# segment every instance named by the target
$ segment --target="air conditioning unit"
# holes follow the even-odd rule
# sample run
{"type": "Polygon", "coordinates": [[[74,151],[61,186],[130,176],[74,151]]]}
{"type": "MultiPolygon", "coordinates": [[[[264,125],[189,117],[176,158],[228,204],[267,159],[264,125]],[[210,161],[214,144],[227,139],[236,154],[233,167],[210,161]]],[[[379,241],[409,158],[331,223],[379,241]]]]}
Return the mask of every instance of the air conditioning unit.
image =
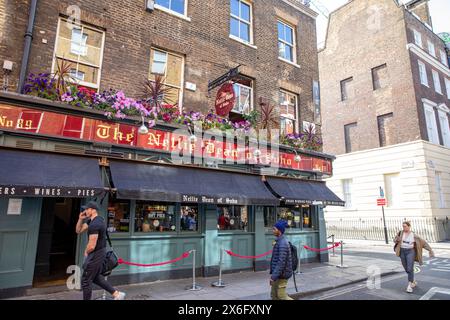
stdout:
{"type": "Polygon", "coordinates": [[[155,11],[154,10],[155,0],[146,0],[146,11],[151,12],[155,11]]]}

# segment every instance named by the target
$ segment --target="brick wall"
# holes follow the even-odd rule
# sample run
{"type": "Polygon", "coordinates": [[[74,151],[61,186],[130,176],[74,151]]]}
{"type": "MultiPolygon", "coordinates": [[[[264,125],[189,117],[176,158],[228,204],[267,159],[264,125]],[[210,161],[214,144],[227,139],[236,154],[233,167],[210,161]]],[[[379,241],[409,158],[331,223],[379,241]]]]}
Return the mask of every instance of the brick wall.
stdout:
{"type": "MultiPolygon", "coordinates": [[[[301,120],[313,122],[312,87],[313,80],[318,80],[318,65],[316,45],[315,19],[308,14],[312,11],[295,0],[263,0],[253,1],[254,33],[254,45],[256,49],[229,38],[229,25],[230,1],[217,1],[189,0],[187,14],[191,22],[158,10],[146,12],[143,0],[127,1],[120,0],[106,1],[85,0],[81,1],[64,1],[46,0],[39,2],[29,68],[30,73],[51,69],[57,31],[58,17],[67,14],[68,5],[78,5],[81,9],[81,21],[101,29],[105,30],[105,43],[101,74],[100,90],[112,88],[124,90],[126,94],[136,97],[140,95],[142,84],[148,75],[150,60],[150,50],[153,45],[185,56],[185,66],[184,81],[196,84],[198,89],[194,92],[184,89],[183,106],[187,109],[192,109],[205,111],[213,107],[216,91],[211,92],[209,96],[207,91],[208,81],[216,78],[241,63],[241,72],[255,80],[254,91],[255,107],[260,96],[277,101],[280,87],[299,94],[301,120]],[[278,59],[277,36],[277,17],[296,23],[298,68],[278,59]]],[[[0,14],[6,14],[6,23],[0,24],[0,30],[5,36],[5,25],[12,25],[15,31],[7,34],[0,47],[0,59],[10,58],[19,65],[28,12],[27,1],[4,0],[0,6],[0,14]]],[[[13,82],[17,82],[18,71],[12,75],[13,82]]]]}

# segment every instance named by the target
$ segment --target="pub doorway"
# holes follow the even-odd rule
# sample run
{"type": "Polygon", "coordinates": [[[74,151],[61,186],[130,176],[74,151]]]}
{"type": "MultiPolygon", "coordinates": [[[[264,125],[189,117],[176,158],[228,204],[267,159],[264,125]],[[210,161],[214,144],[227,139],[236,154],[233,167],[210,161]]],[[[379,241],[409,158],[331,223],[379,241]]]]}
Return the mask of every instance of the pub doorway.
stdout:
{"type": "Polygon", "coordinates": [[[78,219],[80,207],[80,199],[68,198],[44,198],[42,206],[38,243],[33,283],[33,287],[38,288],[53,286],[65,285],[67,279],[70,275],[66,273],[68,267],[76,263],[77,235],[75,232],[75,227],[78,219]]]}

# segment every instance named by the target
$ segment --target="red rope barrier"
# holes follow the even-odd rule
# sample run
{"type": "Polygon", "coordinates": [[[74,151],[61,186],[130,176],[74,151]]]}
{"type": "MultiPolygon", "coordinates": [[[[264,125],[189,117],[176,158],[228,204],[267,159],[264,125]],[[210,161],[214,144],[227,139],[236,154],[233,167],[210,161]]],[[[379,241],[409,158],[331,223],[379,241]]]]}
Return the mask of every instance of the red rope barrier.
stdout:
{"type": "Polygon", "coordinates": [[[158,263],[148,264],[142,264],[125,261],[123,259],[119,258],[118,262],[119,264],[123,264],[133,266],[145,267],[149,267],[160,266],[174,263],[187,258],[189,257],[191,252],[190,251],[183,253],[180,257],[167,261],[158,263]]]}
{"type": "Polygon", "coordinates": [[[327,248],[318,249],[309,247],[310,246],[304,245],[303,247],[308,250],[312,251],[317,252],[327,251],[340,246],[340,243],[336,243],[332,246],[327,248]]]}
{"type": "Polygon", "coordinates": [[[272,250],[269,251],[265,253],[255,256],[243,256],[235,253],[230,250],[225,250],[225,251],[228,255],[233,256],[238,258],[247,259],[256,259],[267,256],[268,255],[272,253],[272,250]]]}

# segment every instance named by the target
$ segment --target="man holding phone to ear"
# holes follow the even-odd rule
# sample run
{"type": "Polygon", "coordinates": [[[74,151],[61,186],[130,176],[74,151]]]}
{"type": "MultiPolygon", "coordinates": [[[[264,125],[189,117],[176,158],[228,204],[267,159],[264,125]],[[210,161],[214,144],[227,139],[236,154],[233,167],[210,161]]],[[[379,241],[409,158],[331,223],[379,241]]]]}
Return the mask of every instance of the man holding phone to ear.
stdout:
{"type": "Polygon", "coordinates": [[[106,256],[106,224],[103,218],[97,214],[99,209],[95,202],[91,201],[87,205],[82,207],[76,227],[76,233],[80,234],[87,231],[88,239],[88,243],[84,253],[85,259],[83,265],[82,283],[83,295],[83,300],[91,300],[92,296],[92,284],[94,283],[111,294],[114,298],[114,300],[124,300],[126,294],[113,288],[104,278],[101,274],[102,266],[106,256]]]}

